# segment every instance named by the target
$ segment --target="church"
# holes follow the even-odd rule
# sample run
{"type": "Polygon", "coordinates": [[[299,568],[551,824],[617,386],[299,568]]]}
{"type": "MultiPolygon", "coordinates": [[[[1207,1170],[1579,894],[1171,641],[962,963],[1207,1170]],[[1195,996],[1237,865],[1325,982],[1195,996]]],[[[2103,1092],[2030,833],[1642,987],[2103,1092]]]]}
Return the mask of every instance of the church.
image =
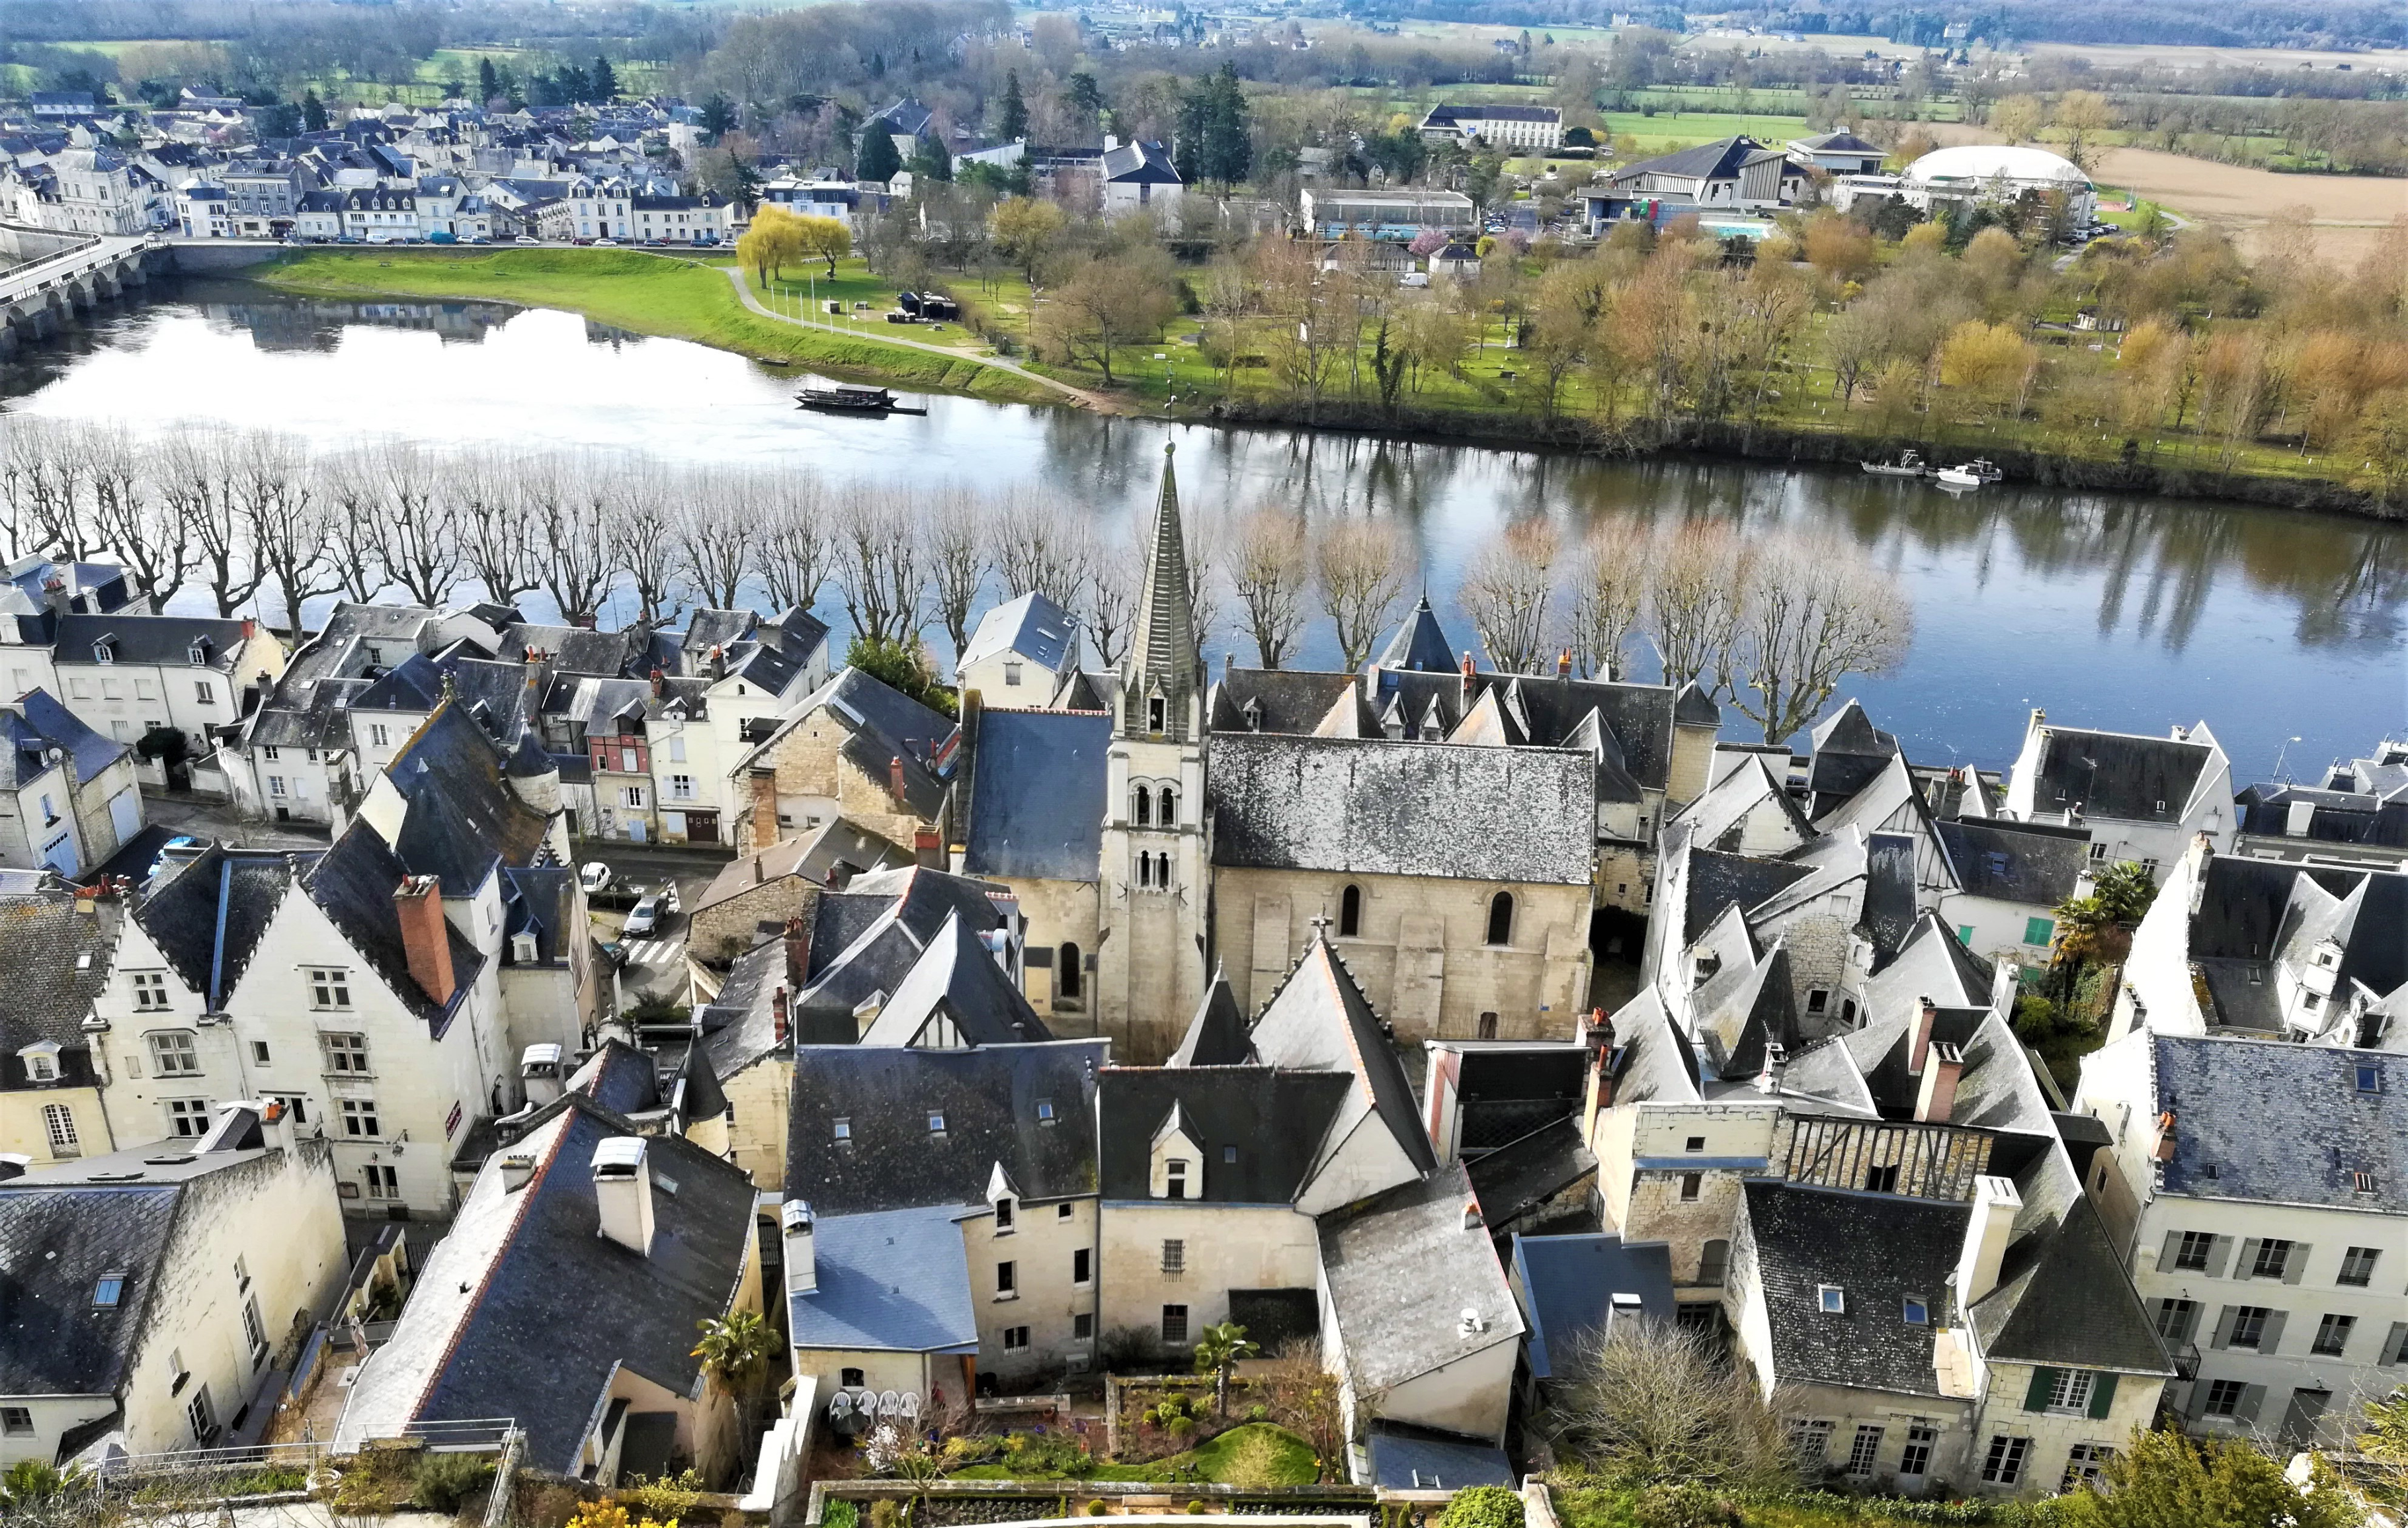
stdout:
{"type": "Polygon", "coordinates": [[[1478,672],[1468,653],[1456,664],[1426,598],[1381,657],[1359,673],[1226,669],[1212,684],[1201,658],[1176,480],[1167,458],[1149,528],[1134,637],[1115,673],[1065,671],[1049,690],[1010,692],[1017,706],[966,684],[947,846],[955,871],[1010,887],[1026,918],[1025,989],[1055,1034],[1108,1037],[1129,1062],[1166,1059],[1208,998],[1255,1013],[1317,936],[1328,942],[1397,1040],[1569,1038],[1590,1002],[1591,941],[1644,907],[1657,824],[1701,787],[1719,718],[1704,697],[1662,686],[1478,672]]]}

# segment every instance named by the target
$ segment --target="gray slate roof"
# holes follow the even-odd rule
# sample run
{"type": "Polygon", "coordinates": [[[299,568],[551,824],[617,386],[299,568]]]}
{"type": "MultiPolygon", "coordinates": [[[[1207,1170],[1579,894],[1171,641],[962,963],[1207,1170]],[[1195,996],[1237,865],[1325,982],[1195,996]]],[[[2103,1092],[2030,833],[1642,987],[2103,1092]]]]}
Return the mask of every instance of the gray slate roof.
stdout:
{"type": "Polygon", "coordinates": [[[2051,728],[2043,734],[2031,795],[2033,812],[2051,813],[2077,809],[2087,816],[2164,824],[2178,823],[2212,757],[2211,745],[2160,737],[2051,728]]]}
{"type": "Polygon", "coordinates": [[[1570,750],[1435,746],[1417,742],[1222,733],[1214,738],[1207,791],[1215,818],[1214,858],[1218,865],[1453,878],[1510,883],[1583,885],[1589,881],[1595,814],[1594,759],[1570,750]]]}
{"type": "Polygon", "coordinates": [[[965,1246],[957,1218],[972,1211],[968,1204],[936,1204],[868,1213],[818,1217],[813,1229],[815,1290],[788,1296],[791,1339],[796,1348],[908,1351],[974,1350],[979,1340],[965,1246]]]}
{"type": "Polygon", "coordinates": [[[2163,1166],[2163,1192],[2206,1198],[2266,1201],[2408,1214],[2408,1057],[2269,1041],[2157,1034],[2151,1037],[2157,1107],[2175,1115],[2175,1156],[2163,1166]],[[2360,1091],[2358,1073],[2361,1065],[2376,1068],[2378,1091],[2360,1091]],[[2357,1193],[2353,1174],[2372,1174],[2374,1192],[2357,1193]]]}
{"type": "Polygon", "coordinates": [[[1354,1084],[1343,1073],[1288,1071],[1259,1065],[1211,1065],[1158,1068],[1108,1067],[1099,1075],[1097,1099],[1102,1196],[1114,1201],[1149,1198],[1153,1141],[1175,1106],[1186,1132],[1203,1150],[1202,1182],[1194,1196],[1210,1204],[1289,1204],[1301,1189],[1354,1084]]]}
{"type": "Polygon", "coordinates": [[[17,1055],[27,1046],[46,1042],[58,1045],[61,1086],[96,1086],[87,1037],[80,1027],[111,976],[113,940],[104,916],[76,913],[73,894],[52,884],[29,894],[0,896],[0,989],[8,995],[0,1005],[0,1090],[36,1089],[17,1055]]]}
{"type": "Polygon", "coordinates": [[[1570,1374],[1583,1355],[1585,1347],[1604,1334],[1616,1312],[1616,1295],[1637,1295],[1639,1314],[1669,1321],[1676,1316],[1669,1245],[1661,1241],[1627,1242],[1616,1233],[1512,1237],[1512,1262],[1527,1325],[1526,1359],[1534,1377],[1543,1379],[1570,1374]]]}
{"type": "Polygon", "coordinates": [[[2087,865],[2088,831],[1999,819],[1957,819],[1934,824],[1966,894],[2051,909],[2071,898],[2087,865]]]}
{"type": "Polygon", "coordinates": [[[1090,882],[1097,880],[1108,781],[1111,716],[1095,713],[986,709],[979,714],[972,757],[963,868],[967,874],[1090,882]]]}
{"type": "Polygon", "coordinates": [[[1393,1387],[1499,1342],[1517,1341],[1526,1329],[1484,1223],[1467,1219],[1466,1208],[1475,1204],[1463,1166],[1455,1162],[1320,1220],[1320,1244],[1327,1292],[1343,1345],[1346,1365],[1359,1392],[1393,1387]],[[1466,1334],[1457,1323],[1463,1311],[1476,1312],[1481,1328],[1466,1334]]]}
{"type": "Polygon", "coordinates": [[[1823,1382],[1920,1395],[1938,1395],[1933,1340],[1947,1309],[1948,1285],[1960,1255],[1971,1209],[1965,1203],[1824,1189],[1761,1179],[1744,1183],[1743,1237],[1752,1240],[1770,1328],[1772,1369],[1784,1383],[1823,1382]],[[1816,1288],[1825,1283],[1842,1289],[1845,1307],[1840,1314],[1821,1311],[1816,1288]],[[1926,1302],[1927,1324],[1910,1325],[1903,1320],[1903,1300],[1910,1295],[1926,1302]]]}

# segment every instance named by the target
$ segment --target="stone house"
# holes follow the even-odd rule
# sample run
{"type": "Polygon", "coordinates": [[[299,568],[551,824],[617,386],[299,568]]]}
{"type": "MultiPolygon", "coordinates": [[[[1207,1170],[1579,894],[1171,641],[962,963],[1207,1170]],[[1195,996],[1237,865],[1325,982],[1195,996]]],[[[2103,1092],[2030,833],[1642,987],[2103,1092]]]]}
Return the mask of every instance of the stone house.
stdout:
{"type": "Polygon", "coordinates": [[[221,730],[242,720],[245,689],[283,671],[283,646],[254,621],[161,615],[119,614],[67,614],[57,620],[51,655],[60,699],[85,724],[119,742],[136,742],[154,731],[181,732],[189,757],[202,759],[215,751],[221,730]]]}
{"type": "Polygon", "coordinates": [[[814,693],[764,737],[736,756],[726,771],[733,798],[748,804],[737,824],[734,843],[740,853],[810,831],[842,814],[894,843],[913,843],[921,828],[935,828],[942,834],[957,736],[955,723],[858,670],[847,668],[814,693]]]}
{"type": "Polygon", "coordinates": [[[141,831],[145,819],[133,748],[101,735],[74,716],[48,693],[36,688],[0,710],[0,865],[20,868],[43,867],[68,876],[84,876],[113,858],[122,846],[141,831]]]}
{"type": "Polygon", "coordinates": [[[1113,718],[1103,710],[1013,710],[984,705],[982,690],[965,691],[957,868],[961,872],[1010,887],[1026,919],[1027,998],[1059,1033],[1101,1032],[1093,981],[1102,924],[1100,865],[1113,718]]]}
{"type": "Polygon", "coordinates": [[[2243,1435],[2286,1449],[2346,1449],[2363,1427],[2363,1408],[2408,1379],[2408,1308],[2401,1305],[2402,1264],[2408,1262],[2408,1200],[2397,1170],[2408,1151],[2408,1132],[2389,1096],[2401,1084],[2398,1054],[2291,1043],[2251,1033],[2194,1034],[2138,1028],[2086,1058],[2073,1110],[2100,1120],[2111,1143],[2098,1149],[2086,1185],[2180,1372],[2171,1397],[2186,1426],[2201,1435],[2243,1435]]]}
{"type": "Polygon", "coordinates": [[[961,695],[976,690],[997,708],[1025,708],[1049,702],[1068,677],[1077,670],[1081,639],[1076,617],[1039,593],[1027,593],[986,612],[956,663],[954,679],[961,695]]]}
{"type": "Polygon", "coordinates": [[[300,1138],[270,1102],[248,1101],[224,1106],[193,1140],[170,1140],[21,1173],[0,1181],[0,1245],[7,1247],[7,1319],[0,1335],[0,1464],[92,1463],[109,1456],[227,1447],[258,1439],[275,1408],[278,1385],[348,1267],[329,1144],[300,1138]]]}
{"type": "Polygon", "coordinates": [[[10,997],[0,1008],[0,1151],[43,1165],[112,1152],[117,1145],[101,1100],[101,1079],[86,1021],[94,1016],[94,1001],[108,982],[123,909],[115,899],[73,891],[47,874],[33,887],[0,897],[0,986],[10,997]]]}
{"type": "Polygon", "coordinates": [[[824,824],[816,832],[793,837],[739,857],[723,870],[687,909],[689,950],[699,959],[730,962],[766,938],[780,936],[791,917],[810,918],[824,889],[841,889],[858,875],[913,865],[913,853],[840,817],[824,824]]]}
{"type": "Polygon", "coordinates": [[[434,1248],[390,1338],[358,1371],[335,1435],[338,1449],[421,1424],[511,1417],[524,1434],[525,1460],[544,1471],[607,1486],[636,1478],[668,1478],[690,1467],[718,1485],[748,1456],[737,1399],[693,1352],[701,1323],[763,1308],[762,1254],[755,1232],[755,1190],[744,1172],[677,1133],[650,1134],[583,1092],[572,1091],[545,1106],[480,1170],[450,1232],[434,1248]]]}

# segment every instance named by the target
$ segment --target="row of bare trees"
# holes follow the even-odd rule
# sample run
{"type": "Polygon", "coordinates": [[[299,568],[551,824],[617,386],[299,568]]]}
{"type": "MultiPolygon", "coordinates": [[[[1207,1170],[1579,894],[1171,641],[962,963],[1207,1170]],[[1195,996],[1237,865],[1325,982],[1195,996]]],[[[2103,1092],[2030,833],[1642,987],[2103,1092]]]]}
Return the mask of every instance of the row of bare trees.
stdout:
{"type": "Polygon", "coordinates": [[[1506,526],[1474,555],[1458,594],[1459,601],[1498,670],[1536,672],[1558,643],[1584,674],[1620,674],[1636,638],[1652,645],[1667,683],[1695,683],[1761,726],[1767,742],[1784,741],[1813,721],[1847,676],[1884,673],[1903,658],[1913,637],[1913,609],[1904,586],[1866,561],[1861,549],[1839,537],[1784,532],[1741,534],[1718,521],[1692,520],[1653,531],[1608,522],[1569,547],[1552,522],[1529,518],[1506,526]]]}

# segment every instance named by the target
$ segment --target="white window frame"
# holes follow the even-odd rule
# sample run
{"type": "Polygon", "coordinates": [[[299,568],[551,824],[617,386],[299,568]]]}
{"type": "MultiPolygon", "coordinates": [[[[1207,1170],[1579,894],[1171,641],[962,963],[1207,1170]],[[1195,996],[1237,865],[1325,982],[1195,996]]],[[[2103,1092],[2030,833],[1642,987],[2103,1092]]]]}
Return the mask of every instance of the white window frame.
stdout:
{"type": "Polygon", "coordinates": [[[361,1031],[320,1031],[324,1069],[328,1074],[350,1077],[374,1076],[366,1035],[361,1031]]]}
{"type": "Polygon", "coordinates": [[[380,1120],[375,1099],[369,1098],[344,1098],[337,1100],[337,1113],[343,1126],[343,1137],[348,1140],[381,1140],[380,1120]]]}
{"type": "Polygon", "coordinates": [[[197,1037],[192,1031],[151,1031],[145,1037],[153,1076],[166,1078],[193,1077],[203,1074],[197,1051],[197,1037]]]}
{"type": "Polygon", "coordinates": [[[170,1137],[179,1139],[196,1139],[207,1134],[210,1117],[208,1101],[198,1098],[178,1098],[162,1100],[170,1137]]]}
{"type": "Polygon", "coordinates": [[[311,1009],[318,1011],[349,1011],[352,1008],[348,968],[304,968],[304,980],[310,989],[311,1009]]]}
{"type": "Polygon", "coordinates": [[[2052,1372],[2050,1392],[2046,1405],[2047,1411],[2071,1414],[2086,1414],[2095,1391],[2096,1376],[2093,1371],[2075,1368],[2058,1368],[2052,1372]]]}

